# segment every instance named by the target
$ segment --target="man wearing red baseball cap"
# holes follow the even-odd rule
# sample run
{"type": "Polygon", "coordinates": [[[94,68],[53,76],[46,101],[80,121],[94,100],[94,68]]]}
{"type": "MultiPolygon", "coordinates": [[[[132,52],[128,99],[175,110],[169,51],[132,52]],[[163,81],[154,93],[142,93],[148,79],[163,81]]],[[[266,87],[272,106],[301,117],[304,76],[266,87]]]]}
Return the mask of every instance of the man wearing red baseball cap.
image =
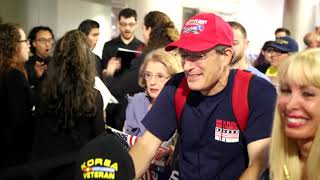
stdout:
{"type": "Polygon", "coordinates": [[[231,27],[221,18],[211,13],[203,13],[194,16],[184,24],[179,40],[168,45],[165,50],[170,51],[177,48],[181,56],[184,73],[180,73],[172,77],[165,86],[151,109],[142,122],[147,130],[130,151],[135,167],[136,177],[140,176],[148,167],[162,142],[169,139],[177,129],[181,136],[178,162],[179,179],[197,180],[218,179],[230,180],[239,179],[257,179],[266,166],[267,147],[270,140],[271,127],[276,96],[275,88],[268,82],[253,75],[245,84],[239,78],[240,74],[250,74],[239,70],[230,70],[228,66],[232,58],[233,33],[231,27]],[[246,114],[245,123],[239,123],[238,116],[234,113],[239,111],[239,106],[248,106],[250,110],[246,114]],[[185,100],[182,111],[177,113],[178,100],[176,93],[182,89],[185,100]],[[237,101],[235,107],[233,103],[240,97],[233,97],[235,93],[234,86],[240,91],[246,89],[243,102],[237,101]],[[235,79],[239,82],[235,86],[235,79]],[[180,86],[185,82],[185,86],[180,86]],[[263,96],[259,95],[263,92],[263,96]]]}

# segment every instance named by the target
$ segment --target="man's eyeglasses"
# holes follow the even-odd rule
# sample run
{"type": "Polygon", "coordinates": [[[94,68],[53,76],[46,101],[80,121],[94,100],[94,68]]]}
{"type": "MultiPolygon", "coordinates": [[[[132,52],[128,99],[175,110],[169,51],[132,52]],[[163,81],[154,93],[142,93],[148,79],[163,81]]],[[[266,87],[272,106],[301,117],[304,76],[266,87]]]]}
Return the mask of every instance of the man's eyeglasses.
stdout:
{"type": "Polygon", "coordinates": [[[226,54],[226,50],[228,47],[221,46],[217,46],[215,47],[210,49],[202,52],[189,52],[189,53],[182,50],[179,50],[179,53],[175,54],[179,56],[180,56],[183,62],[187,60],[193,62],[200,62],[208,58],[211,52],[212,56],[213,54],[218,55],[224,55],[226,54]]]}
{"type": "Polygon", "coordinates": [[[208,57],[208,53],[198,54],[190,54],[182,52],[181,51],[180,56],[182,59],[182,60],[186,60],[187,59],[193,61],[199,60],[203,60],[207,58],[208,57]]]}
{"type": "Polygon", "coordinates": [[[52,44],[53,44],[54,40],[51,38],[49,39],[42,38],[35,40],[37,41],[41,44],[47,44],[45,43],[52,44]]]}
{"type": "Polygon", "coordinates": [[[28,39],[24,40],[17,41],[20,43],[27,43],[27,45],[30,45],[30,40],[28,39]]]}
{"type": "Polygon", "coordinates": [[[145,81],[149,81],[152,80],[153,76],[154,77],[156,81],[162,81],[162,82],[168,79],[169,77],[170,79],[170,76],[166,76],[163,74],[153,74],[150,72],[144,72],[141,74],[142,78],[144,78],[145,81]]]}
{"type": "Polygon", "coordinates": [[[136,23],[131,22],[133,23],[127,23],[121,22],[119,23],[121,27],[126,27],[127,26],[132,27],[136,25],[136,23]]]}

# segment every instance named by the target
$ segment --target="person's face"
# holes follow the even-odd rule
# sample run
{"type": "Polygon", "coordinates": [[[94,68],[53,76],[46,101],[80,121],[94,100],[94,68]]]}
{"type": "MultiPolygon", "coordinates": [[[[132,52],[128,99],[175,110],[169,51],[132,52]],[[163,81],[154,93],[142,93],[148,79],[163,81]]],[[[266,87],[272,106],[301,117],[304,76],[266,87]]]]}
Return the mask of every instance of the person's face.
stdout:
{"type": "Polygon", "coordinates": [[[148,95],[153,99],[156,99],[167,81],[170,77],[166,67],[160,62],[156,61],[149,61],[146,66],[144,73],[143,71],[143,76],[146,82],[146,87],[148,95]]]}
{"type": "Polygon", "coordinates": [[[148,28],[147,29],[145,25],[142,26],[143,32],[144,43],[147,44],[148,42],[151,31],[151,27],[148,28]]]}
{"type": "Polygon", "coordinates": [[[36,34],[36,38],[32,43],[32,44],[35,48],[35,53],[39,56],[43,58],[49,57],[51,54],[51,53],[53,46],[54,40],[50,32],[46,30],[41,30],[36,34]]]}
{"type": "Polygon", "coordinates": [[[320,105],[320,89],[313,86],[299,86],[293,83],[288,83],[280,86],[280,93],[278,99],[278,108],[281,113],[283,123],[284,131],[287,137],[294,139],[303,139],[314,138],[315,134],[320,123],[320,113],[319,109],[320,105]]]}
{"type": "Polygon", "coordinates": [[[286,32],[284,31],[279,31],[281,32],[278,32],[275,34],[275,38],[278,38],[287,36],[286,32]]]}
{"type": "Polygon", "coordinates": [[[228,65],[232,56],[232,48],[227,48],[224,55],[219,54],[213,49],[201,52],[193,52],[182,49],[179,50],[181,55],[183,67],[188,84],[189,88],[192,90],[199,91],[205,95],[209,93],[215,86],[221,77],[224,71],[228,69],[228,65]]]}
{"type": "Polygon", "coordinates": [[[271,51],[271,62],[270,60],[271,65],[275,67],[279,67],[279,66],[289,55],[288,53],[279,51],[280,50],[273,49],[275,50],[271,51]]]}
{"type": "Polygon", "coordinates": [[[243,58],[246,49],[247,49],[249,41],[247,40],[239,29],[233,29],[234,36],[234,40],[233,51],[234,52],[233,63],[235,63],[239,61],[239,60],[243,58]]]}
{"type": "Polygon", "coordinates": [[[19,29],[19,32],[21,37],[19,43],[20,41],[20,48],[17,60],[19,62],[26,62],[28,60],[29,56],[30,47],[29,40],[26,39],[26,35],[24,31],[21,29],[19,29]]]}
{"type": "Polygon", "coordinates": [[[124,18],[126,17],[121,16],[119,22],[119,28],[121,37],[127,40],[131,39],[134,36],[134,32],[136,28],[136,21],[134,17],[124,18]]]}
{"type": "Polygon", "coordinates": [[[262,54],[267,62],[271,63],[271,54],[273,50],[274,49],[270,47],[266,49],[267,50],[262,51],[262,54]]]}
{"type": "Polygon", "coordinates": [[[92,28],[88,35],[87,36],[89,40],[91,50],[92,49],[93,49],[95,48],[98,41],[99,36],[100,32],[99,33],[99,28],[92,28]]]}
{"type": "Polygon", "coordinates": [[[314,40],[311,40],[311,42],[308,48],[314,48],[318,47],[318,42],[315,38],[314,40]]]}

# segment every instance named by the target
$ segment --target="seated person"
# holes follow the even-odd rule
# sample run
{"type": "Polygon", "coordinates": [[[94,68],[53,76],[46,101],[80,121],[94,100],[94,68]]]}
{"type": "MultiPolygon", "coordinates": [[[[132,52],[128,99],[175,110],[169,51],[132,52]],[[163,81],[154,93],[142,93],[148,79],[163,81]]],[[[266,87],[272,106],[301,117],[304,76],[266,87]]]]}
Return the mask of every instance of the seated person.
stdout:
{"type": "Polygon", "coordinates": [[[268,68],[269,68],[271,60],[271,53],[273,50],[273,48],[269,47],[273,42],[271,41],[266,41],[263,46],[259,55],[255,61],[254,60],[253,66],[260,71],[260,72],[265,73],[268,68]]]}
{"type": "MultiPolygon", "coordinates": [[[[129,98],[129,102],[128,106],[126,110],[126,119],[124,127],[124,131],[129,134],[138,136],[142,136],[146,129],[141,122],[144,117],[153,105],[165,84],[169,79],[172,76],[177,73],[182,71],[182,66],[180,60],[174,56],[167,52],[162,48],[150,52],[145,58],[143,63],[141,66],[139,74],[140,74],[139,81],[140,86],[146,89],[147,91],[135,94],[132,98],[129,98]]],[[[170,147],[165,149],[160,149],[158,157],[168,156],[168,155],[172,154],[173,150],[172,143],[172,138],[163,144],[164,147],[170,147]]]]}
{"type": "Polygon", "coordinates": [[[281,37],[275,40],[269,47],[271,47],[274,49],[270,51],[271,55],[271,66],[267,69],[265,74],[271,79],[272,84],[276,87],[278,86],[278,80],[277,76],[278,68],[282,62],[292,54],[298,51],[298,45],[296,41],[290,37],[286,36],[285,37],[281,37]]]}
{"type": "Polygon", "coordinates": [[[144,117],[152,106],[163,87],[169,78],[175,74],[182,71],[181,62],[176,57],[165,51],[161,48],[153,51],[147,55],[140,69],[139,85],[147,90],[145,92],[137,93],[133,97],[129,99],[129,103],[126,112],[126,119],[124,129],[125,132],[129,134],[138,136],[142,136],[145,130],[145,129],[141,122],[144,117]]]}

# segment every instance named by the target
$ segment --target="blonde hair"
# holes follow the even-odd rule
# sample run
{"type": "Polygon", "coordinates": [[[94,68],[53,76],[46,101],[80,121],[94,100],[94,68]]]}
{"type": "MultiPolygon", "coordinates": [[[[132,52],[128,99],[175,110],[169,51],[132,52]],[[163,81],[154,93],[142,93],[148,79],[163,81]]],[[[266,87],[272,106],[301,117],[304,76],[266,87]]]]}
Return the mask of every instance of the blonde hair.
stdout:
{"type": "MultiPolygon", "coordinates": [[[[299,150],[295,141],[287,137],[284,132],[284,127],[280,110],[277,106],[276,109],[273,125],[270,152],[270,178],[276,180],[282,180],[293,179],[291,180],[301,179],[302,174],[299,157],[299,150]]],[[[278,75],[280,87],[284,84],[291,82],[300,86],[311,85],[320,88],[320,49],[318,48],[306,50],[288,57],[281,65],[279,69],[278,75]]],[[[319,178],[320,174],[318,169],[320,166],[320,128],[318,128],[307,162],[307,174],[309,179],[319,178]]]]}
{"type": "Polygon", "coordinates": [[[141,87],[146,88],[146,82],[143,77],[142,79],[142,74],[145,70],[147,65],[150,61],[155,62],[159,62],[163,64],[166,68],[169,75],[172,76],[177,73],[180,72],[182,72],[183,69],[182,68],[181,59],[177,56],[165,51],[164,48],[158,48],[148,53],[145,58],[140,68],[139,74],[139,78],[138,82],[141,87]]]}

